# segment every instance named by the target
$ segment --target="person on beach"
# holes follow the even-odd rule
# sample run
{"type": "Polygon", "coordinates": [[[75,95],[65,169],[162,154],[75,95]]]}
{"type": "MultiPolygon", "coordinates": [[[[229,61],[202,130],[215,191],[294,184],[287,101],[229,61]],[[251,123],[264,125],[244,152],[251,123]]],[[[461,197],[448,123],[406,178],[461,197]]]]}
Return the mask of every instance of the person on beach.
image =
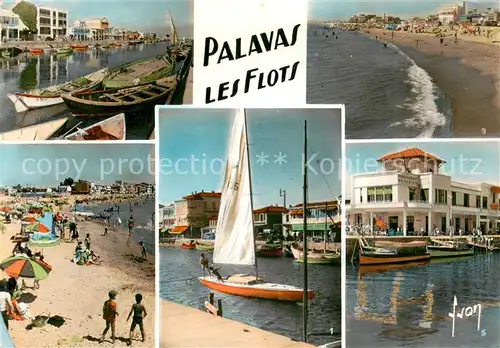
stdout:
{"type": "Polygon", "coordinates": [[[141,255],[144,260],[147,260],[147,251],[145,245],[143,241],[142,241],[138,243],[141,247],[141,255]]]}
{"type": "Polygon", "coordinates": [[[143,298],[142,294],[136,294],[135,297],[136,303],[133,304],[130,312],[127,318],[127,322],[132,315],[132,321],[129,334],[129,345],[132,344],[132,336],[136,326],[139,326],[141,333],[142,338],[142,342],[145,342],[145,335],[143,323],[143,319],[147,316],[146,310],[143,304],[141,303],[143,298]]]}
{"type": "Polygon", "coordinates": [[[90,235],[88,234],[86,234],[86,238],[84,240],[84,244],[86,249],[89,250],[90,250],[90,243],[91,245],[90,239],[90,235]]]}
{"type": "Polygon", "coordinates": [[[131,215],[128,221],[128,234],[127,245],[130,246],[131,246],[132,238],[132,230],[134,226],[134,219],[132,215],[131,215]]]}
{"type": "Polygon", "coordinates": [[[103,318],[106,322],[106,326],[103,332],[99,343],[103,342],[106,334],[111,328],[111,335],[112,343],[115,344],[115,327],[116,317],[118,316],[116,300],[117,292],[113,290],[108,292],[109,299],[104,302],[103,309],[103,318]]]}
{"type": "Polygon", "coordinates": [[[103,236],[106,236],[108,233],[108,228],[106,227],[104,228],[104,232],[103,236]]]}
{"type": "Polygon", "coordinates": [[[9,292],[7,290],[6,285],[7,284],[4,283],[0,284],[0,312],[5,325],[8,331],[9,327],[9,317],[8,313],[14,310],[14,308],[11,301],[11,296],[9,292]]]}

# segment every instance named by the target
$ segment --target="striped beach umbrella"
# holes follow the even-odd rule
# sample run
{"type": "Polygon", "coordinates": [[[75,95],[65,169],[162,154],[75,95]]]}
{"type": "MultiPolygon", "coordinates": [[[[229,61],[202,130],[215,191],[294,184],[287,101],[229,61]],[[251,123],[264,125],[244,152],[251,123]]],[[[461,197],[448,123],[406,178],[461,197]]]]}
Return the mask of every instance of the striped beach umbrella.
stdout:
{"type": "Polygon", "coordinates": [[[42,280],[48,277],[49,274],[52,269],[51,266],[44,262],[40,262],[35,259],[19,256],[11,257],[6,259],[0,263],[0,268],[11,277],[16,278],[20,277],[25,278],[33,278],[38,280],[42,280]]]}
{"type": "Polygon", "coordinates": [[[48,227],[44,224],[40,222],[36,222],[26,227],[26,231],[31,232],[45,233],[49,233],[50,231],[49,227],[48,227]]]}

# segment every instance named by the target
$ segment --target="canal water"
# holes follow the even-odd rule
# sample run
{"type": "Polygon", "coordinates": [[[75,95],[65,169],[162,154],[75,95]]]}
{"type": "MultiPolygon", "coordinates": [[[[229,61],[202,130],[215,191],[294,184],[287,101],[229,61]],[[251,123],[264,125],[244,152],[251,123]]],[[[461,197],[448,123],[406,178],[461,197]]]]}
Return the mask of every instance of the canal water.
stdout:
{"type": "MultiPolygon", "coordinates": [[[[292,338],[296,340],[302,340],[303,325],[301,304],[257,299],[251,299],[219,293],[215,293],[217,299],[222,299],[224,317],[292,338]]],[[[333,266],[309,265],[309,288],[316,291],[317,297],[310,302],[309,317],[309,342],[318,345],[341,339],[341,268],[333,266]]],[[[203,309],[204,302],[207,298],[210,290],[202,285],[196,278],[202,275],[199,264],[200,252],[175,248],[160,247],[160,295],[162,299],[182,304],[199,309],[203,309]]],[[[302,287],[302,266],[290,258],[258,258],[259,276],[269,281],[302,287]]],[[[223,276],[238,273],[253,273],[253,268],[225,265],[220,269],[223,276]]],[[[213,255],[209,254],[209,260],[213,255]]]]}
{"type": "MultiPolygon", "coordinates": [[[[500,253],[488,253],[457,259],[441,260],[422,266],[402,268],[376,273],[364,273],[361,277],[357,267],[347,263],[346,303],[346,337],[347,347],[477,347],[487,348],[500,346],[499,324],[500,320],[500,275],[498,271],[500,264],[500,253]],[[456,318],[454,337],[452,337],[453,321],[449,313],[453,313],[454,296],[458,297],[455,313],[461,314],[463,308],[481,304],[481,314],[478,331],[478,321],[479,307],[476,307],[476,313],[465,319],[456,318]]],[[[473,313],[473,309],[466,309],[464,313],[469,314],[473,313]]]]}
{"type": "MultiPolygon", "coordinates": [[[[166,43],[158,43],[154,44],[143,44],[110,49],[90,48],[84,52],[75,52],[67,56],[61,56],[48,54],[39,56],[32,56],[25,54],[6,60],[0,60],[0,132],[4,132],[41,123],[52,120],[71,116],[64,104],[23,113],[17,113],[14,108],[13,103],[8,99],[7,94],[47,87],[70,81],[106,67],[112,69],[124,64],[162,54],[166,51],[166,43]]],[[[127,139],[147,139],[154,126],[154,113],[149,111],[146,115],[142,114],[127,115],[127,139]]]]}

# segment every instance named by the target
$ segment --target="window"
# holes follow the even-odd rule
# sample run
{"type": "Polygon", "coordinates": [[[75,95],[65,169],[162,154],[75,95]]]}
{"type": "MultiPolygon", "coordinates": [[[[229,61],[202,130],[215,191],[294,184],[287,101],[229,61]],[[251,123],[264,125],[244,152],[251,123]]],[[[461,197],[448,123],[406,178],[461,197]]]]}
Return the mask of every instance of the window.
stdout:
{"type": "Polygon", "coordinates": [[[469,207],[469,194],[465,194],[464,192],[464,202],[463,206],[465,207],[469,207]]]}
{"type": "Polygon", "coordinates": [[[409,191],[409,200],[410,202],[418,200],[417,199],[416,192],[416,188],[411,188],[410,186],[409,191]]]}
{"type": "Polygon", "coordinates": [[[493,200],[492,203],[496,203],[496,195],[497,194],[493,193],[493,198],[492,196],[493,200]]]}
{"type": "Polygon", "coordinates": [[[482,207],[483,209],[487,209],[488,205],[488,197],[482,197],[482,207]]]}
{"type": "Polygon", "coordinates": [[[438,204],[447,204],[447,191],[445,190],[439,189],[435,189],[435,203],[438,204]]]}
{"type": "Polygon", "coordinates": [[[392,202],[392,186],[381,186],[379,187],[371,187],[367,188],[368,196],[368,202],[392,202]]]}
{"type": "Polygon", "coordinates": [[[476,208],[480,208],[480,204],[481,198],[478,194],[476,197],[476,208]]]}
{"type": "Polygon", "coordinates": [[[421,194],[421,200],[424,201],[428,201],[429,199],[429,189],[421,189],[420,196],[421,194]]]}
{"type": "Polygon", "coordinates": [[[368,195],[368,202],[374,202],[375,200],[375,188],[372,187],[367,189],[368,195]]]}
{"type": "Polygon", "coordinates": [[[457,205],[456,201],[457,195],[457,193],[453,191],[452,192],[452,205],[455,206],[457,205]]]}

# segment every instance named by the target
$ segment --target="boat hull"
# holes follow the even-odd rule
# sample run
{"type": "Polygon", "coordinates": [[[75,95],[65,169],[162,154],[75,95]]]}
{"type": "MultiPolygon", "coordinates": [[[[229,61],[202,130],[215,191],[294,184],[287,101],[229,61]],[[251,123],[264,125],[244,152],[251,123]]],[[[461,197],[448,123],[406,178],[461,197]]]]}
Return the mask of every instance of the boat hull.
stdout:
{"type": "MultiPolygon", "coordinates": [[[[223,293],[245,297],[294,302],[302,302],[304,293],[302,289],[283,286],[276,284],[265,283],[253,285],[246,285],[222,282],[206,277],[200,277],[199,280],[205,286],[213,290],[223,293]]],[[[314,291],[308,291],[308,299],[314,299],[314,291]]]]}
{"type": "Polygon", "coordinates": [[[213,252],[214,248],[215,247],[211,245],[199,244],[197,245],[196,245],[195,249],[199,251],[208,252],[213,252]]]}
{"type": "Polygon", "coordinates": [[[58,96],[54,97],[41,97],[37,95],[34,95],[18,93],[19,94],[7,94],[8,98],[13,102],[16,112],[21,113],[33,109],[43,108],[52,106],[60,104],[64,102],[62,98],[58,96]]]}
{"type": "Polygon", "coordinates": [[[120,114],[82,129],[78,129],[73,133],[65,136],[64,140],[83,141],[103,141],[110,140],[108,141],[126,140],[126,120],[124,114],[120,114]]]}
{"type": "Polygon", "coordinates": [[[429,248],[429,252],[431,256],[431,258],[440,258],[451,257],[472,256],[475,252],[471,249],[457,250],[435,249],[429,248]]]}
{"type": "Polygon", "coordinates": [[[181,247],[183,249],[194,250],[196,248],[196,244],[182,244],[181,247]]]}
{"type": "Polygon", "coordinates": [[[259,250],[257,251],[256,255],[262,257],[281,257],[283,256],[283,252],[281,248],[277,249],[259,250]]]}
{"type": "Polygon", "coordinates": [[[389,255],[376,255],[378,256],[371,255],[367,255],[359,254],[359,261],[360,265],[372,265],[393,264],[411,262],[424,261],[430,259],[430,254],[418,255],[405,256],[393,255],[395,256],[389,255]]]}
{"type": "MultiPolygon", "coordinates": [[[[309,258],[308,256],[307,263],[310,264],[319,264],[324,265],[341,264],[341,260],[340,256],[336,257],[327,257],[309,258]]],[[[302,263],[304,263],[304,259],[301,257],[297,259],[297,262],[302,263]]]]}

